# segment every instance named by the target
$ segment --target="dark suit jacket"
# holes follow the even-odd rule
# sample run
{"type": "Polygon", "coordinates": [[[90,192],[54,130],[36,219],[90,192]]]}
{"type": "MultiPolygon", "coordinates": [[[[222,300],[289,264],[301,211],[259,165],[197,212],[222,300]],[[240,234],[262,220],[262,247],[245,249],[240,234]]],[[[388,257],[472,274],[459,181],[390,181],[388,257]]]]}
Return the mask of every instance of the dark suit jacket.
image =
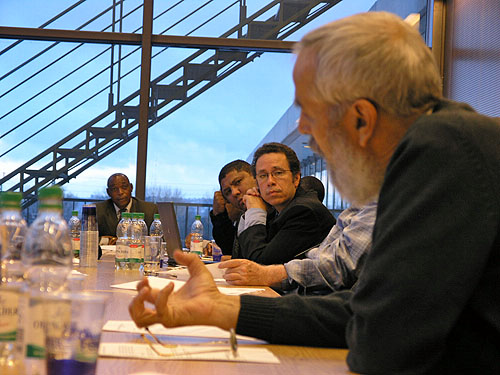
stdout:
{"type": "MultiPolygon", "coordinates": [[[[99,236],[116,236],[116,231],[118,220],[112,200],[108,198],[108,200],[96,203],[97,216],[99,236]]],[[[151,224],[154,219],[154,214],[159,213],[157,205],[153,203],[140,200],[132,197],[132,201],[131,212],[143,212],[145,217],[144,219],[149,230],[151,224]]]]}
{"type": "Polygon", "coordinates": [[[252,226],[243,231],[238,237],[239,245],[239,257],[249,259],[261,264],[283,264],[293,259],[300,253],[320,243],[327,235],[335,223],[335,219],[327,208],[319,201],[315,192],[311,191],[305,191],[299,187],[292,201],[284,208],[280,214],[268,215],[266,225],[261,224],[252,226]]]}

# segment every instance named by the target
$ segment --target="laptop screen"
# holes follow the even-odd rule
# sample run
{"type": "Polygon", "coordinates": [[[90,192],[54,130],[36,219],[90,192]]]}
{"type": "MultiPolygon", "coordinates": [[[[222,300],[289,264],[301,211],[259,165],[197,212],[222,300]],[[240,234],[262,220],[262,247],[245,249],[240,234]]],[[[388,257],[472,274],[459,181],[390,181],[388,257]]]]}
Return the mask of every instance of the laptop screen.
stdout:
{"type": "Polygon", "coordinates": [[[173,255],[176,249],[182,251],[183,246],[180,238],[180,234],[176,217],[175,208],[173,202],[158,202],[157,205],[159,210],[160,218],[162,225],[163,233],[167,246],[167,252],[169,260],[168,263],[170,265],[175,265],[175,261],[173,255]]]}

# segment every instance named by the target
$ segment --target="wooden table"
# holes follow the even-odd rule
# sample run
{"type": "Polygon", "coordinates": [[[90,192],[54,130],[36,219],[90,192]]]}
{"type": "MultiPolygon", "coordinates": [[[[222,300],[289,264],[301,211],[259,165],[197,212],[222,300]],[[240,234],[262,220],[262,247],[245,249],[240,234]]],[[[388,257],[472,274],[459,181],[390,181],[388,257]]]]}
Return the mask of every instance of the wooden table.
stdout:
{"type": "MultiPolygon", "coordinates": [[[[147,360],[99,357],[97,368],[97,375],[146,373],[169,374],[195,374],[212,375],[247,374],[263,375],[268,374],[284,375],[313,374],[317,375],[326,374],[350,374],[345,361],[348,350],[275,345],[263,345],[279,358],[281,364],[242,363],[207,361],[165,360],[147,360]]],[[[110,288],[110,285],[137,280],[141,277],[138,271],[114,271],[114,260],[110,257],[106,257],[99,261],[97,268],[76,268],[81,272],[89,275],[84,282],[84,289],[109,294],[110,300],[107,307],[105,320],[129,320],[128,305],[137,292],[110,288]]],[[[125,342],[144,343],[139,335],[126,333],[103,332],[101,342],[125,342]]],[[[276,296],[275,292],[266,287],[266,291],[259,294],[266,296],[276,296]]],[[[178,343],[187,343],[192,342],[190,338],[178,338],[178,343]]]]}

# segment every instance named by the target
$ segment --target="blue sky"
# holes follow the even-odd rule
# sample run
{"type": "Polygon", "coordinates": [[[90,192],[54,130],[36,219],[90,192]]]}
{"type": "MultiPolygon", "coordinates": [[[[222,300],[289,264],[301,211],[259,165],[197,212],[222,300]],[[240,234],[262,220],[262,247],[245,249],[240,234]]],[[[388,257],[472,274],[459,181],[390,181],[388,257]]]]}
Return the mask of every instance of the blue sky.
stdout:
{"type": "MultiPolygon", "coordinates": [[[[294,60],[293,54],[267,53],[242,68],[151,128],[149,134],[147,174],[146,188],[159,187],[181,190],[185,197],[211,197],[218,185],[217,176],[222,165],[237,158],[246,159],[249,154],[293,102],[294,91],[291,76],[294,60]]],[[[102,111],[107,97],[105,93],[92,102],[1,158],[0,175],[8,173],[71,132],[102,111]]],[[[137,139],[136,139],[92,167],[64,187],[66,191],[81,198],[104,193],[106,181],[109,175],[116,172],[126,173],[135,184],[137,139]]],[[[0,24],[7,26],[19,26],[36,27],[70,5],[73,1],[55,1],[43,2],[23,0],[1,0],[0,5],[0,24]]],[[[0,98],[0,116],[55,80],[58,73],[70,71],[85,58],[92,56],[108,47],[101,45],[86,45],[79,49],[78,56],[50,66],[40,77],[0,98]]],[[[44,124],[52,121],[73,105],[84,92],[79,92],[54,106],[10,134],[0,138],[0,154],[44,124]]],[[[288,39],[297,40],[307,31],[338,18],[370,9],[375,0],[344,0],[288,39]]],[[[0,119],[0,134],[25,120],[33,113],[47,105],[64,90],[55,88],[31,102],[26,107],[0,119]]],[[[0,96],[25,77],[75,45],[67,43],[56,47],[42,60],[28,65],[0,82],[0,96]]],[[[35,52],[51,44],[46,42],[27,42],[0,57],[0,77],[35,52]]],[[[96,9],[103,9],[108,2],[89,0],[52,28],[75,28],[94,14],[96,9]]],[[[217,36],[237,23],[232,20],[238,15],[232,12],[213,26],[198,30],[193,36],[217,36]]],[[[176,15],[171,13],[167,19],[160,18],[154,25],[154,32],[159,32],[174,19],[199,5],[202,1],[186,0],[185,9],[179,9],[176,15]]],[[[170,49],[154,62],[152,78],[172,61],[187,51],[170,49]]],[[[138,88],[139,74],[138,70],[122,81],[122,97],[138,88]]],[[[202,21],[193,19],[172,29],[170,34],[183,35],[202,21]]],[[[108,52],[86,69],[89,75],[110,63],[108,52]]],[[[109,72],[99,77],[82,90],[90,91],[109,81],[109,72]]],[[[247,0],[249,15],[267,2],[247,0]]],[[[124,23],[124,31],[131,32],[140,20],[131,19],[124,23]]],[[[99,30],[110,20],[99,20],[85,30],[99,30]]],[[[124,66],[132,66],[139,63],[140,56],[136,53],[124,66]]],[[[221,8],[229,1],[215,1],[212,13],[221,8]]],[[[165,3],[157,0],[155,14],[166,7],[165,3]]],[[[125,4],[127,9],[135,7],[139,1],[127,0],[125,4]]],[[[11,40],[0,40],[0,50],[11,44],[11,40]]],[[[67,87],[75,86],[78,76],[68,79],[67,87]]],[[[124,47],[128,51],[134,47],[124,47]]]]}

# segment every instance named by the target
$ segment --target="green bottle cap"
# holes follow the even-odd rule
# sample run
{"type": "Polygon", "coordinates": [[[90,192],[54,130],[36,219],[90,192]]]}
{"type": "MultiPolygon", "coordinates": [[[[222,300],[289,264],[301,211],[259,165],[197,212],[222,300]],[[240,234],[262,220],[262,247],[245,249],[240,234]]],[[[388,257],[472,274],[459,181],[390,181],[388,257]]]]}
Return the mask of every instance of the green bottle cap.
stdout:
{"type": "Polygon", "coordinates": [[[0,206],[6,208],[20,208],[20,203],[22,198],[22,194],[18,192],[5,191],[0,193],[0,206]]]}

